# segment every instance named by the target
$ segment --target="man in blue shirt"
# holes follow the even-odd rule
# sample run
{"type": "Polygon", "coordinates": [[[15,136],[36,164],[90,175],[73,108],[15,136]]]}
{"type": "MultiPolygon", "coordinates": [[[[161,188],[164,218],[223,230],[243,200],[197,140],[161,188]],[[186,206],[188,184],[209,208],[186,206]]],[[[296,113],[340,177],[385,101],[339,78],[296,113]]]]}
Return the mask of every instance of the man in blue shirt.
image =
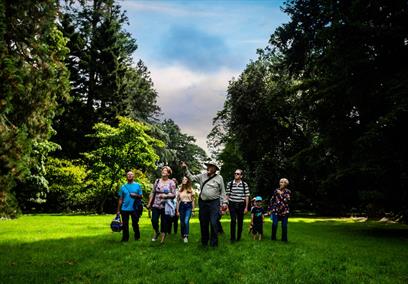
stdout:
{"type": "Polygon", "coordinates": [[[122,242],[127,242],[129,239],[129,215],[132,219],[132,225],[134,233],[134,239],[139,241],[140,237],[139,223],[139,217],[135,209],[134,203],[135,203],[137,198],[139,201],[142,197],[142,189],[140,184],[134,181],[134,175],[132,171],[127,172],[127,183],[121,186],[119,193],[119,197],[117,214],[121,214],[122,218],[123,225],[123,229],[122,242]]]}

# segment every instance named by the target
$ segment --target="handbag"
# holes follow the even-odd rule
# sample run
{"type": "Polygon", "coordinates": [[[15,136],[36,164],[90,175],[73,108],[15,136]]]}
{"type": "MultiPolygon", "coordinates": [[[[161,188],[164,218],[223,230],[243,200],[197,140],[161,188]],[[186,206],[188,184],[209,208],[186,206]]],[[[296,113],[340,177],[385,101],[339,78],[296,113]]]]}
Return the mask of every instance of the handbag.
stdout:
{"type": "Polygon", "coordinates": [[[120,214],[117,214],[113,220],[112,220],[110,225],[112,232],[121,232],[123,228],[123,224],[121,220],[120,214]]]}

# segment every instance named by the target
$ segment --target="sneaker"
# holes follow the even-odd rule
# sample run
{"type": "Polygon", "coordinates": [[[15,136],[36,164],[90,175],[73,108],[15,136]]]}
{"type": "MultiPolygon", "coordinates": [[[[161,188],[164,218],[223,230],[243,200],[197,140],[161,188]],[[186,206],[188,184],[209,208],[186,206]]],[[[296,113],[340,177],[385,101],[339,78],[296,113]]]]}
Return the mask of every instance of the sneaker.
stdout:
{"type": "Polygon", "coordinates": [[[184,243],[188,243],[188,238],[187,237],[183,237],[185,238],[183,239],[184,243]]]}
{"type": "Polygon", "coordinates": [[[152,237],[152,242],[153,242],[157,241],[158,235],[156,232],[153,238],[152,237]]]}

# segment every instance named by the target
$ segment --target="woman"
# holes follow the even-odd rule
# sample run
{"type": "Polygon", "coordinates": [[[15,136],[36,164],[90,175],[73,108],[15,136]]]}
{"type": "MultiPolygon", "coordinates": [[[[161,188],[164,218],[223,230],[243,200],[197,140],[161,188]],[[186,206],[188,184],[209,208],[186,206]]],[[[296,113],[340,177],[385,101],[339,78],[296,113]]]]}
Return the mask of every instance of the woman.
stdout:
{"type": "Polygon", "coordinates": [[[194,207],[194,193],[191,182],[187,177],[183,177],[181,187],[178,194],[177,199],[177,213],[180,217],[181,234],[183,239],[184,243],[188,243],[189,227],[189,223],[194,207]]]}
{"type": "Polygon", "coordinates": [[[271,239],[276,240],[277,229],[278,225],[278,221],[281,221],[282,225],[282,241],[287,243],[288,239],[288,235],[287,231],[289,212],[289,203],[291,196],[291,191],[287,187],[289,183],[288,179],[282,178],[279,182],[279,188],[274,190],[270,203],[270,207],[269,210],[271,214],[271,218],[273,222],[272,227],[272,232],[271,239]]]}
{"type": "Polygon", "coordinates": [[[156,181],[149,199],[149,205],[152,209],[152,216],[151,220],[152,224],[155,234],[151,241],[156,241],[159,235],[159,217],[160,219],[160,223],[161,243],[163,243],[165,239],[167,229],[165,213],[165,208],[167,201],[171,201],[175,198],[176,186],[173,180],[168,177],[172,174],[171,168],[167,166],[164,166],[161,171],[161,178],[156,181]]]}

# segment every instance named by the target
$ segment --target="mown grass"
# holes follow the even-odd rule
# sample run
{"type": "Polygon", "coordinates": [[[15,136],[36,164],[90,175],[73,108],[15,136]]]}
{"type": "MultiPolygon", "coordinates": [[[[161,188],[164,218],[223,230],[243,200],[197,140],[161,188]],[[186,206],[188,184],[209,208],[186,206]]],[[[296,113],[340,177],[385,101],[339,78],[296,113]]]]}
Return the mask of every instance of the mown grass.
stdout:
{"type": "Polygon", "coordinates": [[[243,240],[234,244],[229,244],[229,216],[223,217],[223,227],[227,234],[220,237],[220,246],[215,249],[205,249],[200,246],[199,237],[199,226],[197,218],[192,219],[190,242],[186,244],[182,243],[179,236],[171,235],[163,245],[151,242],[152,229],[146,213],[141,220],[141,240],[124,244],[119,242],[121,237],[120,233],[111,233],[109,225],[113,215],[97,216],[27,215],[15,220],[0,220],[0,283],[7,283],[408,283],[408,226],[393,224],[381,224],[373,222],[358,222],[348,219],[289,218],[289,243],[269,240],[271,222],[267,219],[264,228],[265,238],[261,241],[253,241],[247,233],[248,220],[245,221],[245,232],[243,240]]]}

